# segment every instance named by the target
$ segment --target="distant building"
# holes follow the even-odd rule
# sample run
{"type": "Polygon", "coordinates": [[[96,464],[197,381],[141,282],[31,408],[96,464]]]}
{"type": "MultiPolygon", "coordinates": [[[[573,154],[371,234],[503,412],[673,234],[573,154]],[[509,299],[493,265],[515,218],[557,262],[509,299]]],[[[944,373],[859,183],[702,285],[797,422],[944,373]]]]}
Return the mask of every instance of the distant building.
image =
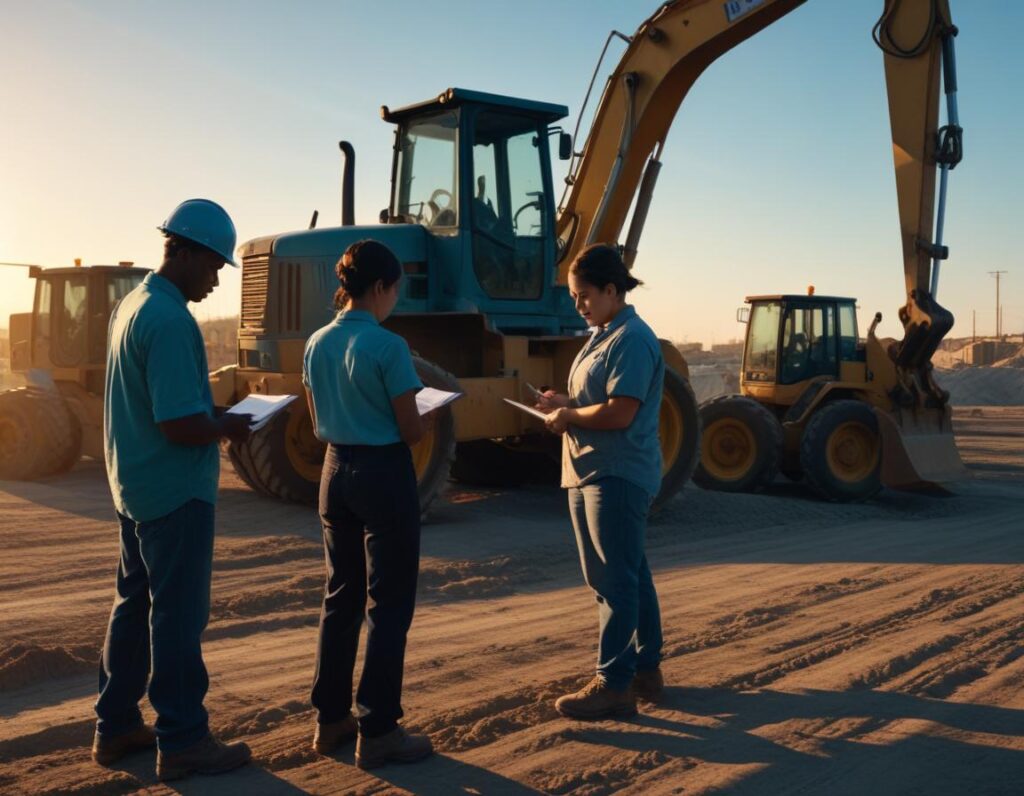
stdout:
{"type": "Polygon", "coordinates": [[[731,343],[718,344],[712,345],[712,352],[718,357],[732,357],[739,358],[742,356],[744,344],[743,342],[729,342],[731,343]]]}

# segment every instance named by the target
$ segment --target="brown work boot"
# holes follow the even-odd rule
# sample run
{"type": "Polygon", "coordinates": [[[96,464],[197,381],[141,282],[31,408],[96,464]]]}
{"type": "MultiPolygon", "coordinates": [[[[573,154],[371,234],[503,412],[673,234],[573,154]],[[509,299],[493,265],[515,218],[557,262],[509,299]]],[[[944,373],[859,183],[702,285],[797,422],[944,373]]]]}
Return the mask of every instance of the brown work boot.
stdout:
{"type": "Polygon", "coordinates": [[[595,719],[632,716],[637,713],[636,699],[631,689],[618,690],[608,687],[602,677],[596,675],[584,688],[573,694],[560,697],[555,703],[556,710],[564,716],[579,719],[595,719]]]}
{"type": "Polygon", "coordinates": [[[102,736],[97,732],[94,737],[92,749],[92,759],[101,766],[110,766],[124,757],[135,752],[153,748],[156,744],[156,738],[154,730],[150,727],[142,724],[127,732],[114,736],[108,737],[102,736]]]}
{"type": "Polygon", "coordinates": [[[664,689],[664,679],[660,667],[654,669],[637,671],[632,682],[632,687],[637,699],[650,703],[656,703],[661,699],[664,689]]]}
{"type": "Polygon", "coordinates": [[[164,781],[179,779],[190,774],[216,774],[226,772],[248,763],[251,758],[251,750],[244,742],[238,742],[226,744],[216,739],[212,734],[208,734],[203,740],[183,750],[172,752],[159,751],[157,757],[156,772],[159,780],[164,781]]]}
{"type": "Polygon", "coordinates": [[[317,723],[313,741],[313,750],[322,755],[329,755],[342,746],[356,739],[358,732],[358,725],[354,716],[350,713],[341,720],[327,723],[317,723]]]}
{"type": "Polygon", "coordinates": [[[359,769],[370,769],[392,762],[409,763],[418,761],[432,754],[433,748],[431,741],[426,735],[409,735],[400,725],[393,730],[382,736],[371,738],[359,736],[355,756],[355,763],[359,769]]]}

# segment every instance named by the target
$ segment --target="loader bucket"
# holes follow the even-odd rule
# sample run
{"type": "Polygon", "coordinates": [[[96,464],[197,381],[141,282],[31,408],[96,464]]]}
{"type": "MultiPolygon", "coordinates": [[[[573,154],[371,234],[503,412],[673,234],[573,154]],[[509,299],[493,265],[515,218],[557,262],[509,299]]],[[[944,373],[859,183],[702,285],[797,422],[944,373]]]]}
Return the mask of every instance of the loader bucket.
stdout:
{"type": "Polygon", "coordinates": [[[884,485],[891,488],[905,490],[944,491],[943,484],[970,478],[957,449],[952,428],[951,410],[947,407],[895,413],[875,408],[882,439],[882,461],[881,480],[884,485]]]}

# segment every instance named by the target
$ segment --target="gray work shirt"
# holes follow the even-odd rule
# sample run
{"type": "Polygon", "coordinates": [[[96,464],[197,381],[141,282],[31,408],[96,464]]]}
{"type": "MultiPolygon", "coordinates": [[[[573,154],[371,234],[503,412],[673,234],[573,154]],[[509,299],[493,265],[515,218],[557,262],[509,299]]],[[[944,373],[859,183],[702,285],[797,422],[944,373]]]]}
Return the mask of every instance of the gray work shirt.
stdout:
{"type": "Polygon", "coordinates": [[[618,430],[592,430],[570,425],[564,436],[562,459],[562,488],[580,487],[604,477],[620,477],[643,488],[653,497],[661,489],[662,457],[658,434],[665,365],[658,340],[652,330],[637,314],[631,305],[626,305],[606,327],[595,331],[576,357],[569,374],[568,393],[575,406],[584,407],[607,402],[612,396],[633,397],[641,402],[634,420],[627,428],[618,430]]]}

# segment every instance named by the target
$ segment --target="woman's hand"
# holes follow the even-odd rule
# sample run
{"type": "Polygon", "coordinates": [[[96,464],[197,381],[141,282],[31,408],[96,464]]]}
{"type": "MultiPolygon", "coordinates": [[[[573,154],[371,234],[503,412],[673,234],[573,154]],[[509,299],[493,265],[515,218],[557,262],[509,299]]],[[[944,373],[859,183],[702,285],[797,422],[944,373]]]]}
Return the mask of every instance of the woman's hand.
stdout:
{"type": "Polygon", "coordinates": [[[563,406],[550,411],[545,421],[546,428],[553,433],[562,434],[566,431],[568,426],[572,419],[573,410],[563,406]]]}
{"type": "Polygon", "coordinates": [[[536,402],[536,408],[543,412],[547,413],[559,408],[569,407],[570,403],[570,399],[568,395],[558,393],[553,390],[547,390],[537,395],[536,402]]]}

